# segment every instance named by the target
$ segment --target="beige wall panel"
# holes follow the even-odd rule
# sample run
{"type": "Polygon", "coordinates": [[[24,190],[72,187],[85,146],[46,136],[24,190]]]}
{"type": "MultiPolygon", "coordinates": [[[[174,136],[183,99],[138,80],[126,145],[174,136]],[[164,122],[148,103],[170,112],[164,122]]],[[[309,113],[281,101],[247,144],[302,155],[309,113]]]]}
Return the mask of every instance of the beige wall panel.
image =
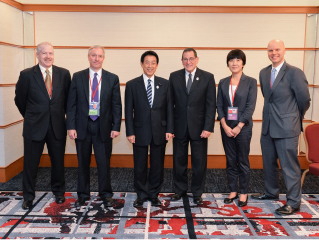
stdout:
{"type": "Polygon", "coordinates": [[[34,45],[34,21],[33,14],[31,14],[28,12],[23,12],[24,22],[24,45],[34,45]]]}
{"type": "Polygon", "coordinates": [[[23,24],[22,11],[19,10],[7,4],[0,2],[0,41],[18,45],[23,45],[23,24]]]}
{"type": "Polygon", "coordinates": [[[315,66],[315,51],[305,51],[305,59],[304,70],[306,77],[308,81],[308,84],[314,84],[315,66]]]}
{"type": "Polygon", "coordinates": [[[21,48],[19,48],[7,46],[2,45],[1,47],[0,45],[0,70],[1,68],[0,77],[0,84],[9,84],[16,83],[18,79],[20,71],[24,70],[24,50],[21,48]]]}
{"type": "Polygon", "coordinates": [[[0,129],[0,167],[5,167],[7,166],[16,160],[23,156],[23,140],[22,133],[23,123],[19,123],[21,124],[14,125],[8,128],[4,129],[0,129]]]}
{"type": "Polygon", "coordinates": [[[2,110],[0,106],[0,112],[2,116],[2,118],[0,118],[0,125],[5,125],[18,121],[22,119],[22,117],[17,108],[14,101],[15,93],[15,87],[3,87],[5,88],[0,88],[0,101],[3,105],[2,110]]]}
{"type": "Polygon", "coordinates": [[[315,109],[317,108],[313,108],[316,106],[312,106],[315,104],[314,99],[314,92],[315,88],[311,87],[309,87],[310,99],[311,99],[310,103],[310,107],[309,108],[305,114],[304,119],[309,120],[313,120],[312,117],[312,115],[313,111],[318,111],[318,107],[317,110],[315,109]]]}
{"type": "Polygon", "coordinates": [[[319,85],[319,51],[316,51],[315,60],[315,70],[314,83],[315,85],[319,85]]]}
{"type": "Polygon", "coordinates": [[[25,63],[24,67],[27,68],[29,68],[35,65],[36,61],[34,60],[36,59],[35,54],[35,50],[33,49],[24,49],[25,63]]]}
{"type": "Polygon", "coordinates": [[[287,47],[304,47],[305,18],[305,14],[238,14],[184,13],[95,13],[45,12],[36,12],[35,17],[35,30],[37,43],[44,41],[51,41],[53,45],[70,46],[83,46],[97,44],[108,46],[154,46],[179,47],[183,46],[214,47],[223,47],[227,46],[242,47],[265,47],[271,38],[279,38],[285,41],[287,47]],[[286,28],[273,28],[280,22],[286,28]]]}
{"type": "MultiPolygon", "coordinates": [[[[142,70],[140,64],[140,56],[146,50],[106,50],[106,58],[102,67],[118,75],[121,83],[124,83],[142,74],[142,70]]],[[[221,79],[225,77],[230,76],[230,72],[226,64],[226,58],[229,51],[227,50],[199,50],[198,52],[199,60],[198,67],[210,72],[214,73],[216,84],[221,79]]],[[[72,74],[77,71],[82,70],[89,67],[86,49],[55,49],[55,65],[69,69],[72,74]]],[[[159,65],[156,74],[157,75],[168,79],[170,73],[183,68],[181,61],[182,50],[155,50],[159,56],[159,65]]],[[[259,82],[259,71],[263,68],[271,64],[268,58],[266,51],[245,51],[247,59],[246,65],[244,71],[246,75],[256,78],[259,82]]],[[[303,69],[303,51],[286,51],[286,58],[287,62],[302,69],[303,69]]]]}
{"type": "Polygon", "coordinates": [[[319,88],[314,88],[313,91],[312,103],[313,105],[312,110],[313,108],[312,119],[313,121],[318,122],[319,122],[319,88]]]}
{"type": "Polygon", "coordinates": [[[306,33],[306,38],[305,47],[307,47],[312,48],[316,46],[316,40],[317,30],[316,32],[317,24],[317,14],[307,14],[306,16],[307,20],[306,33]]]}

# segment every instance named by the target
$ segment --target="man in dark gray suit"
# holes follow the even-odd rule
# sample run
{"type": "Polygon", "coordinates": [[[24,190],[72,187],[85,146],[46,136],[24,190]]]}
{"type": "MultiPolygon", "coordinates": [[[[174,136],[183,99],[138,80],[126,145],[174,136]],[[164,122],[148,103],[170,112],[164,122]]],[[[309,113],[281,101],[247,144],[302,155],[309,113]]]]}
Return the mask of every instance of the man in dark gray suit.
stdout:
{"type": "Polygon", "coordinates": [[[177,201],[187,193],[188,181],[187,173],[188,157],[188,146],[191,145],[191,160],[193,173],[191,190],[193,194],[195,204],[201,204],[202,200],[201,196],[204,190],[207,165],[207,154],[208,138],[214,130],[216,107],[216,88],[213,74],[197,68],[199,59],[194,48],[186,48],[183,52],[181,60],[184,68],[170,74],[169,80],[173,97],[174,111],[174,133],[175,137],[173,140],[173,169],[175,194],[171,196],[171,201],[177,201]]]}
{"type": "Polygon", "coordinates": [[[134,168],[134,188],[137,194],[137,198],[132,205],[135,207],[142,207],[145,200],[149,198],[153,207],[162,205],[158,198],[163,182],[165,150],[166,144],[173,136],[173,113],[169,82],[167,80],[155,75],[159,60],[158,55],[153,51],[147,51],[141,55],[141,66],[143,69],[143,75],[127,82],[125,92],[125,112],[126,134],[129,142],[133,144],[134,168]],[[148,176],[148,151],[150,151],[150,170],[148,176]]]}
{"type": "Polygon", "coordinates": [[[285,205],[277,209],[275,213],[288,215],[293,213],[299,211],[301,200],[301,178],[300,165],[298,159],[298,144],[299,136],[302,130],[302,121],[306,112],[310,105],[310,98],[307,80],[302,70],[288,64],[284,61],[285,49],[284,43],[280,40],[271,40],[268,45],[268,56],[273,64],[261,70],[260,75],[260,84],[262,93],[264,97],[263,119],[262,126],[261,144],[263,159],[263,164],[265,183],[265,193],[257,195],[252,195],[252,199],[265,200],[270,199],[274,200],[278,199],[279,191],[279,182],[278,178],[279,172],[277,157],[279,160],[287,189],[287,201],[285,205]]]}

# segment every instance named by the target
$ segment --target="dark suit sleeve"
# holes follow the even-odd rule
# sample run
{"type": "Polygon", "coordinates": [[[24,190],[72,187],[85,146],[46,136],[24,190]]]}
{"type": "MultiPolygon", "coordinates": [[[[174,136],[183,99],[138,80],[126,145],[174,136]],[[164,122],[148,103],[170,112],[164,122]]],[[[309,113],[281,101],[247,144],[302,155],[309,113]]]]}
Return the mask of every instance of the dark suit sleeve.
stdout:
{"type": "Polygon", "coordinates": [[[16,85],[15,94],[15,103],[19,111],[24,118],[26,108],[28,93],[28,80],[21,71],[20,74],[18,81],[16,85]]]}
{"type": "Polygon", "coordinates": [[[122,111],[121,96],[120,91],[119,78],[116,76],[113,88],[112,103],[112,110],[113,122],[112,131],[117,131],[119,132],[120,130],[122,118],[122,111]]]}
{"type": "Polygon", "coordinates": [[[204,128],[203,130],[209,131],[210,132],[214,132],[215,119],[216,111],[216,89],[215,82],[213,74],[212,73],[209,77],[208,90],[207,88],[206,99],[206,112],[204,128]]]}
{"type": "Polygon", "coordinates": [[[225,114],[223,108],[223,96],[221,88],[221,80],[218,85],[217,102],[217,110],[218,116],[217,120],[220,120],[225,117],[225,114]]]}
{"type": "Polygon", "coordinates": [[[68,95],[70,87],[71,81],[71,76],[69,71],[67,70],[65,82],[65,109],[67,109],[67,105],[68,95]]]}
{"type": "Polygon", "coordinates": [[[67,130],[72,130],[76,129],[76,124],[75,122],[77,109],[77,84],[76,75],[74,74],[72,79],[68,95],[67,106],[67,130]]]}
{"type": "Polygon", "coordinates": [[[259,80],[261,91],[264,98],[264,96],[263,87],[261,75],[262,75],[262,71],[260,71],[259,76],[259,80]]]}
{"type": "Polygon", "coordinates": [[[245,124],[249,123],[250,118],[251,119],[255,109],[257,97],[257,80],[252,78],[250,78],[250,81],[248,95],[247,100],[245,105],[245,109],[243,113],[239,119],[239,122],[245,123],[245,124]]]}
{"type": "Polygon", "coordinates": [[[166,133],[174,133],[174,120],[173,105],[172,90],[169,82],[167,97],[167,128],[166,133]]]}
{"type": "Polygon", "coordinates": [[[130,83],[128,83],[126,84],[125,93],[125,116],[126,132],[126,136],[130,136],[135,135],[133,117],[133,105],[134,107],[133,100],[133,95],[130,83]]]}
{"type": "Polygon", "coordinates": [[[311,102],[309,91],[308,83],[305,75],[303,71],[299,69],[295,69],[295,72],[292,74],[293,78],[291,82],[291,88],[294,93],[298,106],[301,120],[303,119],[306,112],[310,106],[310,100],[311,102]]]}

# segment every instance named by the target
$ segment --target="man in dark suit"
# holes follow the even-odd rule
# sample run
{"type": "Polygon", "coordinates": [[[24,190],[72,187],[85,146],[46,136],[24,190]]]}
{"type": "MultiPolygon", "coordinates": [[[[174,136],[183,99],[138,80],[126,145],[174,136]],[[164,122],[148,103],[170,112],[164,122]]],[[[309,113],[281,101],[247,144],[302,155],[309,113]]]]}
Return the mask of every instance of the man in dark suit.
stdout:
{"type": "Polygon", "coordinates": [[[194,197],[194,203],[198,204],[202,203],[202,195],[204,188],[207,165],[207,139],[214,130],[216,107],[216,88],[213,74],[202,70],[197,67],[199,59],[196,52],[193,48],[188,48],[183,51],[182,58],[182,62],[184,69],[171,73],[169,78],[171,89],[173,95],[174,115],[174,133],[175,137],[173,141],[173,165],[175,194],[170,198],[174,201],[178,200],[187,193],[188,182],[187,175],[188,153],[188,147],[190,142],[191,148],[191,158],[193,174],[191,190],[194,197]]]}
{"type": "Polygon", "coordinates": [[[67,124],[68,134],[71,139],[75,139],[78,159],[78,186],[77,190],[78,198],[74,206],[78,207],[84,205],[86,200],[90,200],[90,166],[92,150],[92,144],[94,151],[98,172],[99,195],[105,207],[111,206],[113,202],[112,198],[113,194],[110,179],[110,160],[112,149],[112,139],[117,137],[120,133],[122,110],[119,80],[118,76],[101,68],[105,57],[104,49],[100,46],[96,45],[90,48],[88,52],[88,59],[90,64],[90,68],[74,73],[72,80],[68,98],[67,117],[67,124]]]}
{"type": "Polygon", "coordinates": [[[173,128],[173,119],[172,104],[170,92],[169,81],[154,75],[158,65],[159,59],[157,54],[153,51],[147,51],[141,55],[141,66],[143,69],[143,75],[127,82],[125,93],[125,112],[126,134],[129,142],[133,144],[134,168],[134,187],[137,194],[137,198],[132,205],[135,207],[142,207],[145,200],[149,198],[153,207],[162,205],[158,198],[163,182],[164,161],[166,142],[172,138],[173,128]],[[150,170],[149,175],[147,178],[148,162],[148,150],[150,147],[150,170]]]}
{"type": "Polygon", "coordinates": [[[263,160],[263,165],[265,185],[265,193],[251,196],[255,199],[262,200],[272,199],[277,200],[279,193],[279,179],[278,181],[279,169],[277,159],[278,157],[287,189],[287,201],[285,205],[277,209],[275,213],[289,215],[299,211],[301,200],[301,176],[300,165],[298,159],[298,142],[299,136],[302,130],[302,121],[306,112],[310,105],[310,98],[307,80],[303,71],[286,63],[284,59],[285,51],[284,43],[280,40],[271,40],[268,45],[268,56],[272,64],[260,71],[260,84],[262,93],[264,97],[263,119],[262,126],[261,144],[263,160]]]}
{"type": "Polygon", "coordinates": [[[35,197],[35,186],[38,167],[45,143],[46,143],[51,162],[51,189],[56,199],[56,203],[63,203],[65,199],[64,157],[66,140],[66,132],[65,117],[67,97],[71,81],[71,77],[68,70],[53,65],[54,57],[54,50],[52,45],[46,41],[38,45],[36,49],[36,55],[39,63],[33,67],[21,71],[16,87],[15,96],[15,103],[24,119],[23,135],[24,139],[24,160],[23,183],[23,195],[24,201],[22,205],[23,210],[31,208],[35,197]]]}

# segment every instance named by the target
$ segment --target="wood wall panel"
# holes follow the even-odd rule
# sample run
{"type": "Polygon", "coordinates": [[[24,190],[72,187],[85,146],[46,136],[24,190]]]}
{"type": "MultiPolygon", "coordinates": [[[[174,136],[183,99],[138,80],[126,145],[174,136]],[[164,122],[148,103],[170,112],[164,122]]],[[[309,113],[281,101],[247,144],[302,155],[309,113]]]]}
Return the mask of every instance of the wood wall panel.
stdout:
{"type": "Polygon", "coordinates": [[[167,13],[92,13],[88,12],[84,13],[44,12],[36,12],[35,19],[36,42],[51,41],[53,45],[70,46],[83,46],[97,44],[111,46],[146,46],[181,47],[193,46],[204,47],[214,46],[215,47],[233,46],[250,47],[262,47],[267,45],[269,39],[275,38],[279,38],[286,42],[287,47],[304,47],[305,18],[305,14],[233,14],[227,13],[223,14],[203,13],[205,14],[193,13],[177,13],[173,14],[167,13]],[[279,22],[286,28],[273,28],[279,22]],[[191,35],[187,34],[187,29],[191,30],[191,35]],[[234,22],[241,23],[234,26],[234,22]],[[50,24],[50,28],[46,27],[50,24]]]}

